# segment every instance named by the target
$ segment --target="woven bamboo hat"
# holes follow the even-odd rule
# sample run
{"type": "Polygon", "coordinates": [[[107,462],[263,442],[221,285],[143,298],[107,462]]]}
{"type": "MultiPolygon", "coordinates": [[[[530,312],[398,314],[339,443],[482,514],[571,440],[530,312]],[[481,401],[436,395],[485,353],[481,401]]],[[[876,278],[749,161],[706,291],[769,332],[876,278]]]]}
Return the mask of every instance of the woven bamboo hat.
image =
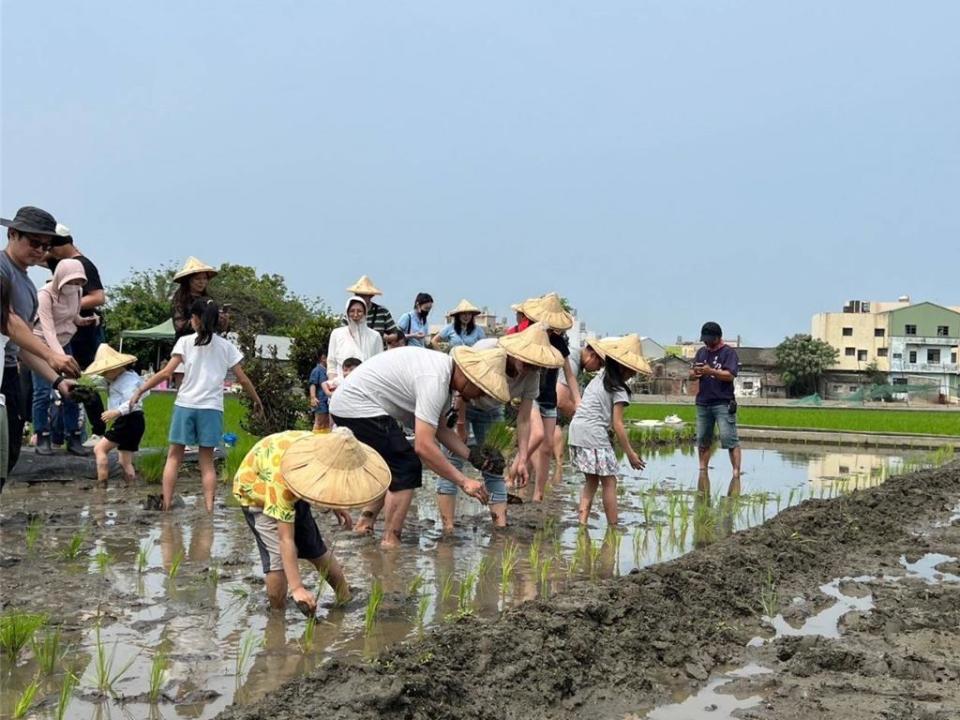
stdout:
{"type": "Polygon", "coordinates": [[[347,291],[356,295],[375,296],[384,294],[372,282],[370,278],[366,275],[362,275],[355,284],[347,288],[346,288],[347,291]]]}
{"type": "Polygon", "coordinates": [[[533,321],[542,323],[552,329],[563,331],[570,329],[573,325],[573,317],[563,307],[560,297],[555,293],[549,293],[539,298],[529,300],[522,304],[520,311],[533,321]]]}
{"type": "Polygon", "coordinates": [[[137,360],[136,356],[120,353],[105,343],[99,345],[94,361],[83,372],[84,375],[99,375],[105,372],[135,363],[137,360]]]}
{"type": "Polygon", "coordinates": [[[473,384],[480,388],[485,394],[503,403],[508,403],[511,399],[506,371],[506,351],[498,347],[485,350],[477,350],[471,347],[463,346],[457,346],[450,352],[455,363],[473,384]]]}
{"type": "Polygon", "coordinates": [[[604,358],[610,358],[640,374],[652,375],[652,371],[648,362],[643,356],[642,347],[640,339],[635,333],[619,337],[607,338],[593,342],[592,346],[604,358]]]}
{"type": "Polygon", "coordinates": [[[508,354],[529,364],[546,368],[560,368],[563,364],[563,357],[559,351],[550,344],[546,327],[540,323],[533,323],[523,331],[499,338],[498,345],[504,349],[508,354]]]}
{"type": "Polygon", "coordinates": [[[474,305],[468,299],[462,299],[455,308],[448,313],[448,317],[463,313],[480,314],[484,311],[474,305]]]}
{"type": "Polygon", "coordinates": [[[344,509],[363,506],[383,496],[391,483],[391,472],[384,459],[371,447],[359,442],[348,428],[337,428],[328,433],[312,434],[294,442],[283,454],[280,467],[286,485],[294,495],[310,503],[338,509],[344,509]]]}
{"type": "Polygon", "coordinates": [[[217,270],[198,259],[190,255],[187,259],[183,267],[174,275],[173,280],[178,281],[188,276],[200,273],[207,273],[212,277],[218,274],[217,270]]]}

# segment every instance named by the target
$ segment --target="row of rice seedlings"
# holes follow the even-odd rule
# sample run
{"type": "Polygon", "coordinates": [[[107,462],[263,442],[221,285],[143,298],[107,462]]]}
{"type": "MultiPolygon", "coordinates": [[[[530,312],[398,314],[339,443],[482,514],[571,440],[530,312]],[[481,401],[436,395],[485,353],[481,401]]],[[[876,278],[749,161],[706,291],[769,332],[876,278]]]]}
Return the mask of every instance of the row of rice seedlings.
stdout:
{"type": "Polygon", "coordinates": [[[47,623],[47,618],[44,614],[29,613],[18,610],[11,610],[0,616],[0,648],[10,661],[11,665],[15,665],[23,648],[33,640],[35,633],[47,623]]]}
{"type": "Polygon", "coordinates": [[[159,648],[152,657],[149,677],[148,692],[148,699],[151,704],[155,704],[159,701],[162,688],[165,682],[167,673],[168,657],[166,652],[159,648]]]}
{"type": "Polygon", "coordinates": [[[12,718],[15,720],[25,717],[32,705],[40,686],[40,677],[35,677],[24,689],[18,697],[13,710],[12,718]]]}
{"type": "Polygon", "coordinates": [[[76,560],[80,556],[84,542],[85,542],[86,534],[84,530],[80,529],[71,537],[66,546],[60,552],[60,557],[65,560],[76,560]]]}
{"type": "Polygon", "coordinates": [[[377,621],[379,612],[384,596],[384,591],[381,583],[378,579],[374,579],[371,588],[370,593],[364,614],[364,636],[370,636],[375,628],[377,621]]]}
{"type": "Polygon", "coordinates": [[[47,630],[41,639],[34,636],[31,643],[34,655],[41,672],[47,675],[52,675],[58,668],[66,652],[61,643],[61,629],[58,627],[47,630]]]}
{"type": "Polygon", "coordinates": [[[97,690],[103,695],[109,695],[116,698],[114,687],[129,670],[135,661],[137,656],[133,657],[118,670],[114,671],[115,654],[120,640],[115,641],[113,648],[108,654],[101,637],[101,627],[98,621],[95,631],[95,661],[94,666],[96,685],[97,690]]]}
{"type": "Polygon", "coordinates": [[[25,542],[28,553],[33,552],[42,534],[44,523],[44,519],[39,515],[35,515],[28,523],[25,534],[25,542]]]}

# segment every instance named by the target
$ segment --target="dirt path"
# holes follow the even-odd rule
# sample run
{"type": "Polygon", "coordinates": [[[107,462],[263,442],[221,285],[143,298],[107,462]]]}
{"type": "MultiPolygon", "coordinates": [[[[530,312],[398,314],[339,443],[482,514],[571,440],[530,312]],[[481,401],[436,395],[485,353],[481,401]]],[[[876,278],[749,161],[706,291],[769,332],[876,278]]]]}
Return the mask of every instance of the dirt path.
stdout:
{"type": "MultiPolygon", "coordinates": [[[[616,580],[582,584],[547,601],[526,603],[492,623],[464,618],[427,635],[423,640],[393,649],[372,663],[336,662],[283,687],[261,703],[227,709],[220,718],[234,720],[334,717],[343,720],[358,718],[642,718],[650,708],[672,702],[732,669],[756,662],[773,672],[729,682],[730,688],[756,694],[753,708],[739,711],[742,718],[925,718],[941,720],[960,717],[960,583],[911,576],[900,561],[914,562],[930,552],[960,557],[960,523],[950,520],[960,499],[960,462],[946,467],[893,479],[878,488],[829,501],[807,501],[767,523],[668,563],[616,580]],[[764,595],[797,626],[835,601],[816,589],[836,578],[859,578],[838,584],[845,597],[872,596],[874,610],[844,615],[839,638],[783,637],[749,648],[750,639],[774,634],[762,619],[764,595]]],[[[940,564],[937,570],[960,575],[956,561],[940,564]]],[[[708,712],[674,717],[730,717],[708,712]]]]}

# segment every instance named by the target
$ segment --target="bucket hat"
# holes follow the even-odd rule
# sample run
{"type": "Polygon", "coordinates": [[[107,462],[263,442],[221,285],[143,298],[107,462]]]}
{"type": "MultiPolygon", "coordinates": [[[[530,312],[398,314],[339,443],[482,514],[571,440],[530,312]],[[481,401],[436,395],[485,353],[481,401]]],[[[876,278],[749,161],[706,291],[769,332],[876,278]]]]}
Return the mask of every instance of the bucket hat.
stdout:
{"type": "Polygon", "coordinates": [[[532,365],[547,368],[560,368],[563,364],[563,355],[550,344],[546,326],[540,323],[534,323],[521,332],[499,337],[498,344],[510,355],[532,365]]]}
{"type": "Polygon", "coordinates": [[[573,317],[563,307],[560,297],[556,293],[552,292],[538,298],[529,300],[522,304],[520,311],[534,322],[540,322],[552,329],[563,331],[570,329],[573,325],[573,317]]]}
{"type": "Polygon", "coordinates": [[[638,373],[646,375],[652,375],[652,371],[648,362],[643,356],[642,345],[639,337],[635,333],[619,337],[605,338],[591,343],[592,347],[605,359],[610,358],[638,373]]]}
{"type": "Polygon", "coordinates": [[[57,223],[54,217],[46,211],[31,205],[19,208],[13,219],[0,218],[0,225],[5,226],[23,233],[30,234],[48,235],[53,236],[57,234],[57,223]]]}
{"type": "Polygon", "coordinates": [[[218,274],[217,270],[198,259],[190,255],[187,259],[183,267],[174,275],[173,280],[178,281],[191,275],[202,273],[207,273],[212,277],[218,274]]]}
{"type": "Polygon", "coordinates": [[[480,314],[484,311],[474,305],[468,299],[462,299],[453,310],[449,311],[448,316],[454,316],[461,313],[480,314]]]}
{"type": "Polygon", "coordinates": [[[391,483],[391,472],[385,460],[371,447],[358,441],[348,428],[337,428],[328,433],[313,434],[295,441],[284,453],[281,459],[280,468],[286,485],[294,495],[313,504],[340,509],[363,506],[383,496],[391,483]]]}
{"type": "Polygon", "coordinates": [[[384,294],[372,282],[370,278],[366,275],[362,275],[355,284],[345,289],[348,290],[346,291],[358,295],[365,295],[374,296],[384,294]]]}
{"type": "Polygon", "coordinates": [[[83,371],[83,375],[99,375],[105,372],[132,364],[137,361],[137,357],[132,355],[120,353],[105,343],[98,347],[94,361],[83,371]]]}
{"type": "Polygon", "coordinates": [[[477,350],[471,347],[463,346],[457,346],[450,352],[455,363],[473,384],[479,388],[487,395],[502,403],[507,403],[511,399],[506,371],[506,351],[498,347],[485,350],[477,350]]]}

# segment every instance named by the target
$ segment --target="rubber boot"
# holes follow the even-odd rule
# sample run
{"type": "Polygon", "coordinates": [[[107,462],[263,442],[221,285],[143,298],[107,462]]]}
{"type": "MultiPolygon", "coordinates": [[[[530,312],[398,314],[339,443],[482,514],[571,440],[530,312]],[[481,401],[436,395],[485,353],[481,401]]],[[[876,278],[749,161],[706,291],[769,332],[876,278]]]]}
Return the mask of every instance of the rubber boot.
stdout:
{"type": "Polygon", "coordinates": [[[42,433],[37,436],[36,454],[41,455],[48,456],[53,454],[53,449],[51,443],[51,437],[49,433],[42,433]]]}
{"type": "Polygon", "coordinates": [[[85,457],[90,454],[90,450],[84,447],[80,433],[74,433],[68,436],[67,445],[67,453],[77,456],[85,457]]]}

